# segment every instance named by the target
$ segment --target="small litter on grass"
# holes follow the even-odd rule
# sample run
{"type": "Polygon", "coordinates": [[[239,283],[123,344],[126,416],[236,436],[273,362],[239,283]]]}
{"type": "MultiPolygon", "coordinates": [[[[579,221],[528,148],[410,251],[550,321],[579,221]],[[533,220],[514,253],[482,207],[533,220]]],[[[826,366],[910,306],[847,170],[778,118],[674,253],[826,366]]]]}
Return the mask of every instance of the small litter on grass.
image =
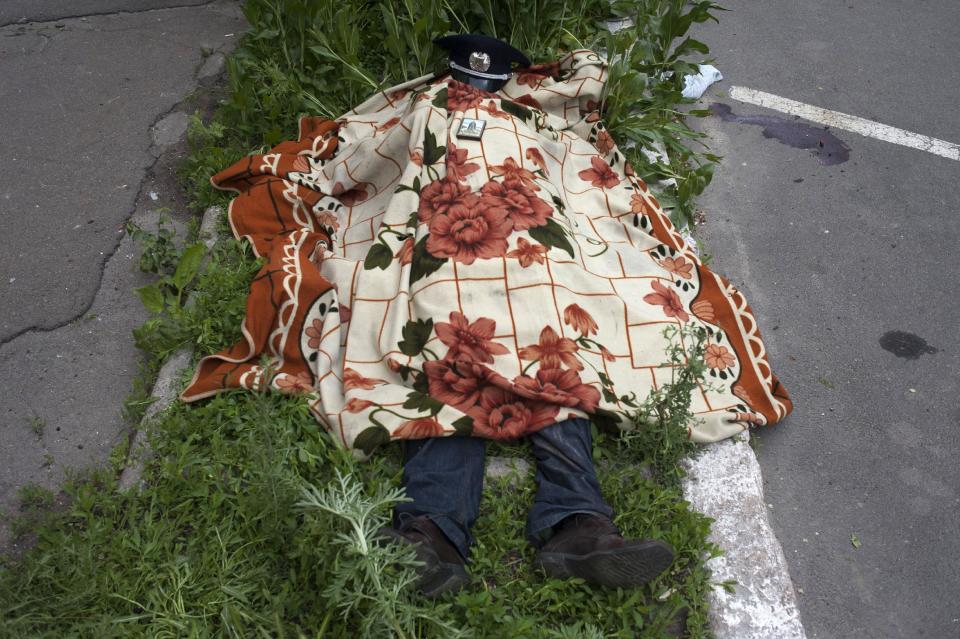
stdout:
{"type": "Polygon", "coordinates": [[[154,191],[150,191],[148,194],[151,200],[156,201],[159,199],[158,193],[154,191]]]}
{"type": "Polygon", "coordinates": [[[689,249],[696,255],[699,256],[700,252],[699,247],[691,232],[690,228],[688,226],[684,226],[680,231],[680,233],[689,249]]]}
{"type": "Polygon", "coordinates": [[[687,75],[683,77],[685,86],[682,92],[682,96],[686,98],[699,99],[710,85],[724,78],[717,68],[711,65],[699,65],[699,73],[695,75],[687,75]]]}
{"type": "Polygon", "coordinates": [[[850,535],[850,541],[853,547],[856,548],[860,548],[862,544],[861,541],[858,536],[854,533],[850,535]]]}

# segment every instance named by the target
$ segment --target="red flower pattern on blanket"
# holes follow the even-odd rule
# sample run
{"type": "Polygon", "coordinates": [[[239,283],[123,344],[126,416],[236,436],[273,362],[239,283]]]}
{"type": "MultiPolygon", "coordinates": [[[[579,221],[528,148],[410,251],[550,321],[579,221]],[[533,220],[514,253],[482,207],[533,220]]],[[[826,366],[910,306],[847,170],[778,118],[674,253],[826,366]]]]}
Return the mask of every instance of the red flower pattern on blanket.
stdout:
{"type": "Polygon", "coordinates": [[[518,352],[520,358],[526,360],[540,361],[540,368],[559,368],[564,365],[575,370],[583,370],[583,365],[577,358],[576,353],[580,350],[575,341],[565,337],[561,337],[551,326],[547,326],[542,329],[538,343],[520,348],[518,352]]]}
{"type": "Polygon", "coordinates": [[[540,198],[522,181],[518,179],[506,179],[501,183],[491,181],[485,184],[480,191],[483,197],[490,202],[495,202],[505,207],[508,217],[512,221],[513,229],[517,231],[543,226],[552,214],[553,208],[540,198]]]}
{"type": "Polygon", "coordinates": [[[305,333],[308,338],[308,348],[314,349],[319,347],[320,345],[323,333],[323,329],[322,322],[318,319],[314,319],[309,327],[305,328],[305,333]]]}
{"type": "Polygon", "coordinates": [[[736,359],[730,351],[724,346],[716,344],[710,344],[705,348],[704,359],[707,366],[714,369],[723,370],[736,364],[736,359]]]}
{"type": "Polygon", "coordinates": [[[334,186],[333,191],[333,195],[337,197],[345,206],[351,207],[364,201],[370,196],[363,185],[358,185],[348,189],[338,181],[334,186]]]}
{"type": "Polygon", "coordinates": [[[374,388],[379,384],[385,384],[384,380],[367,378],[363,376],[355,370],[350,368],[345,368],[344,371],[343,385],[345,390],[359,389],[364,390],[370,390],[374,388]]]}
{"type": "Polygon", "coordinates": [[[534,147],[528,147],[525,152],[525,158],[537,166],[539,170],[543,172],[545,176],[548,175],[545,161],[540,151],[534,147]]]}
{"type": "Polygon", "coordinates": [[[470,188],[453,179],[444,179],[431,182],[421,191],[418,212],[419,222],[430,223],[434,215],[441,215],[446,214],[451,206],[460,202],[463,196],[470,194],[470,188]]]}
{"type": "Polygon", "coordinates": [[[285,374],[278,375],[274,380],[279,390],[286,393],[304,393],[313,389],[313,380],[309,373],[302,372],[295,375],[285,374]]]}
{"type": "Polygon", "coordinates": [[[577,304],[571,304],[564,309],[564,323],[571,326],[575,330],[586,336],[597,333],[598,325],[591,315],[577,304]]]}
{"type": "Polygon", "coordinates": [[[482,100],[490,98],[498,98],[495,94],[479,89],[468,84],[451,79],[447,84],[447,108],[452,111],[464,111],[479,106],[482,100]]]}
{"type": "MultiPolygon", "coordinates": [[[[426,247],[433,257],[446,258],[468,265],[479,259],[488,259],[506,254],[508,236],[515,232],[544,226],[552,216],[553,208],[533,192],[535,174],[519,167],[511,157],[493,173],[504,176],[503,182],[489,181],[476,193],[470,191],[469,187],[456,180],[457,172],[429,183],[422,191],[418,211],[418,221],[430,224],[426,247]]],[[[462,166],[461,159],[455,165],[462,166]]]]}
{"type": "Polygon", "coordinates": [[[534,173],[518,164],[512,157],[507,157],[501,165],[493,165],[489,167],[492,175],[501,177],[506,181],[519,181],[529,188],[535,190],[539,190],[539,187],[535,184],[536,176],[534,173]]]}
{"type": "Polygon", "coordinates": [[[494,335],[496,323],[492,319],[482,317],[471,323],[459,312],[450,312],[450,323],[441,322],[435,325],[436,335],[449,349],[445,357],[448,361],[463,358],[476,362],[493,363],[493,355],[501,355],[509,352],[506,347],[491,340],[494,335]]]}
{"type": "Polygon", "coordinates": [[[497,387],[486,387],[481,394],[479,405],[473,409],[474,418],[473,427],[475,433],[480,436],[496,439],[514,439],[554,423],[559,409],[557,405],[527,400],[513,393],[497,387]]]}
{"type": "Polygon", "coordinates": [[[523,237],[519,237],[517,241],[517,247],[513,250],[507,253],[506,256],[517,259],[523,268],[530,267],[533,263],[541,264],[545,264],[545,255],[549,249],[544,246],[530,242],[523,237]]]}
{"type": "Polygon", "coordinates": [[[430,220],[430,232],[426,248],[432,256],[446,257],[467,265],[473,264],[476,259],[494,258],[505,253],[507,246],[507,238],[514,228],[504,203],[498,198],[489,196],[480,196],[470,193],[449,207],[444,215],[433,215],[430,220]]]}
{"type": "Polygon", "coordinates": [[[403,265],[410,264],[412,261],[414,245],[414,242],[412,238],[406,238],[403,243],[400,250],[396,256],[402,266],[403,265]]]}
{"type": "Polygon", "coordinates": [[[648,205],[642,196],[635,192],[631,197],[630,204],[632,213],[646,215],[648,212],[648,205]]]}
{"type": "Polygon", "coordinates": [[[688,280],[692,278],[693,263],[686,260],[682,257],[668,257],[661,260],[661,265],[672,274],[688,280]]]}
{"type": "Polygon", "coordinates": [[[458,148],[453,143],[448,143],[446,159],[447,178],[457,181],[463,181],[469,175],[479,170],[480,165],[474,162],[467,162],[468,150],[463,148],[458,148]]]}
{"type": "Polygon", "coordinates": [[[514,380],[516,393],[521,396],[548,402],[568,407],[580,408],[588,412],[592,412],[596,409],[600,399],[600,392],[592,386],[584,384],[576,371],[557,368],[542,368],[536,372],[536,377],[520,376],[514,380]]]}
{"type": "Polygon", "coordinates": [[[491,94],[443,76],[380,92],[339,119],[303,118],[298,139],[244,159],[212,178],[216,186],[239,192],[228,213],[236,236],[249,239],[264,265],[252,282],[242,340],[224,352],[204,359],[183,397],[189,401],[236,387],[300,394],[320,423],[344,444],[368,453],[390,439],[464,435],[503,439],[519,438],[570,416],[625,423],[649,391],[665,382],[666,328],[698,331],[709,336],[704,355],[709,383],[691,397],[697,420],[689,432],[698,442],[724,438],[754,424],[775,423],[791,411],[790,399],[771,371],[750,310],[739,291],[691,253],[650,190],[623,159],[599,112],[607,70],[601,57],[580,50],[557,62],[518,71],[502,90],[491,94]],[[488,118],[482,141],[457,137],[463,117],[488,118]]]}
{"type": "Polygon", "coordinates": [[[577,175],[584,181],[590,182],[592,186],[607,189],[615,187],[620,183],[620,179],[607,163],[600,156],[595,156],[591,158],[591,168],[580,171],[577,175]]]}
{"type": "Polygon", "coordinates": [[[467,361],[434,360],[424,364],[424,371],[428,380],[430,396],[465,412],[475,406],[479,400],[480,394],[490,377],[489,372],[481,366],[474,365],[467,361]]]}
{"type": "Polygon", "coordinates": [[[397,438],[415,439],[426,438],[439,436],[443,434],[443,428],[435,418],[422,418],[418,419],[405,421],[393,434],[397,438]]]}
{"type": "Polygon", "coordinates": [[[601,129],[597,134],[595,146],[602,155],[605,155],[614,148],[615,145],[612,137],[606,129],[601,129]]]}
{"type": "Polygon", "coordinates": [[[530,94],[525,94],[518,97],[514,100],[517,104],[520,104],[531,107],[538,110],[542,110],[543,108],[540,102],[530,94]]]}
{"type": "Polygon", "coordinates": [[[657,280],[652,281],[652,287],[655,292],[644,296],[643,300],[649,304],[661,306],[664,314],[668,317],[675,318],[683,322],[689,321],[689,317],[676,291],[669,289],[657,280]]]}
{"type": "Polygon", "coordinates": [[[528,72],[518,72],[516,81],[518,85],[525,85],[531,88],[537,88],[543,80],[547,79],[548,76],[539,73],[527,71],[528,72]]]}
{"type": "Polygon", "coordinates": [[[479,107],[489,113],[493,117],[503,119],[508,119],[510,114],[498,108],[495,101],[489,100],[486,105],[479,107]]]}
{"type": "Polygon", "coordinates": [[[363,411],[370,407],[375,405],[372,401],[356,398],[355,397],[349,399],[346,404],[345,409],[352,413],[358,413],[363,411]]]}

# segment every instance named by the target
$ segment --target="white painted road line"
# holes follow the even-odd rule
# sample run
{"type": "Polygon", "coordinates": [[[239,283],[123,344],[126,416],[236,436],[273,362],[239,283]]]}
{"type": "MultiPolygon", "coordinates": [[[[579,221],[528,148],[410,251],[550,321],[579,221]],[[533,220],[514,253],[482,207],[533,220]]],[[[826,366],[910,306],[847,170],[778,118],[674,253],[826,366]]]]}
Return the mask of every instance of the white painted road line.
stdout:
{"type": "Polygon", "coordinates": [[[728,93],[731,99],[798,116],[806,120],[888,142],[916,149],[954,160],[960,161],[960,145],[886,125],[862,118],[830,110],[740,86],[733,86],[728,93]]]}

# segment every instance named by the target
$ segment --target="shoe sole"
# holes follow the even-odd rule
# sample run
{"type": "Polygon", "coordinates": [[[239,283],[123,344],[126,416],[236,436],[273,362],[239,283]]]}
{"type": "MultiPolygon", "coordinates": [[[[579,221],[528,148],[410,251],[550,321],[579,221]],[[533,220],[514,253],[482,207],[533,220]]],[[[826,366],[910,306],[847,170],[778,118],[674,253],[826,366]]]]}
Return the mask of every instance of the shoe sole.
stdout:
{"type": "Polygon", "coordinates": [[[417,557],[425,565],[420,570],[417,586],[421,593],[428,598],[436,598],[446,593],[459,591],[468,583],[470,579],[465,567],[459,564],[442,562],[434,550],[419,543],[414,543],[393,529],[382,529],[380,533],[382,537],[394,542],[411,545],[415,548],[417,557]]]}
{"type": "Polygon", "coordinates": [[[654,579],[665,571],[673,561],[673,553],[670,547],[663,542],[654,540],[614,549],[595,551],[585,555],[554,552],[540,552],[535,560],[548,576],[560,578],[579,577],[592,584],[613,588],[630,588],[640,586],[654,579]]]}

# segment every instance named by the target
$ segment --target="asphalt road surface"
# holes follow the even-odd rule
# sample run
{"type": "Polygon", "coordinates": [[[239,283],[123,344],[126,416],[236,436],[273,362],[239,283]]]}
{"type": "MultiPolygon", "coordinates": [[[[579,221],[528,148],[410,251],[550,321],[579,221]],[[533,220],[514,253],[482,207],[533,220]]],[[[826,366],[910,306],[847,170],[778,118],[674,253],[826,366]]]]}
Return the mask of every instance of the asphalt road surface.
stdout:
{"type": "Polygon", "coordinates": [[[774,369],[793,396],[797,409],[784,423],[760,432],[756,440],[773,524],[787,556],[808,636],[817,638],[960,637],[960,353],[957,249],[960,244],[960,162],[841,130],[813,124],[828,147],[831,134],[850,151],[848,160],[813,149],[798,148],[804,123],[787,114],[732,100],[731,88],[738,85],[960,144],[960,4],[954,0],[846,2],[823,0],[728,0],[719,23],[699,30],[725,78],[701,100],[725,116],[700,120],[696,126],[712,136],[711,147],[725,158],[701,203],[707,221],[698,229],[716,268],[742,287],[759,319],[774,369]]]}
{"type": "Polygon", "coordinates": [[[246,26],[236,3],[220,1],[189,7],[197,2],[92,0],[83,2],[0,0],[0,43],[0,129],[5,150],[0,158],[0,457],[0,552],[5,547],[8,519],[3,511],[16,508],[18,488],[32,482],[56,490],[68,470],[102,463],[128,432],[121,411],[137,374],[139,355],[130,332],[147,318],[133,290],[146,282],[136,268],[137,248],[123,230],[131,218],[148,227],[163,208],[171,218],[185,218],[174,171],[188,114],[195,106],[181,103],[204,82],[212,81],[223,67],[222,57],[246,26]]]}

